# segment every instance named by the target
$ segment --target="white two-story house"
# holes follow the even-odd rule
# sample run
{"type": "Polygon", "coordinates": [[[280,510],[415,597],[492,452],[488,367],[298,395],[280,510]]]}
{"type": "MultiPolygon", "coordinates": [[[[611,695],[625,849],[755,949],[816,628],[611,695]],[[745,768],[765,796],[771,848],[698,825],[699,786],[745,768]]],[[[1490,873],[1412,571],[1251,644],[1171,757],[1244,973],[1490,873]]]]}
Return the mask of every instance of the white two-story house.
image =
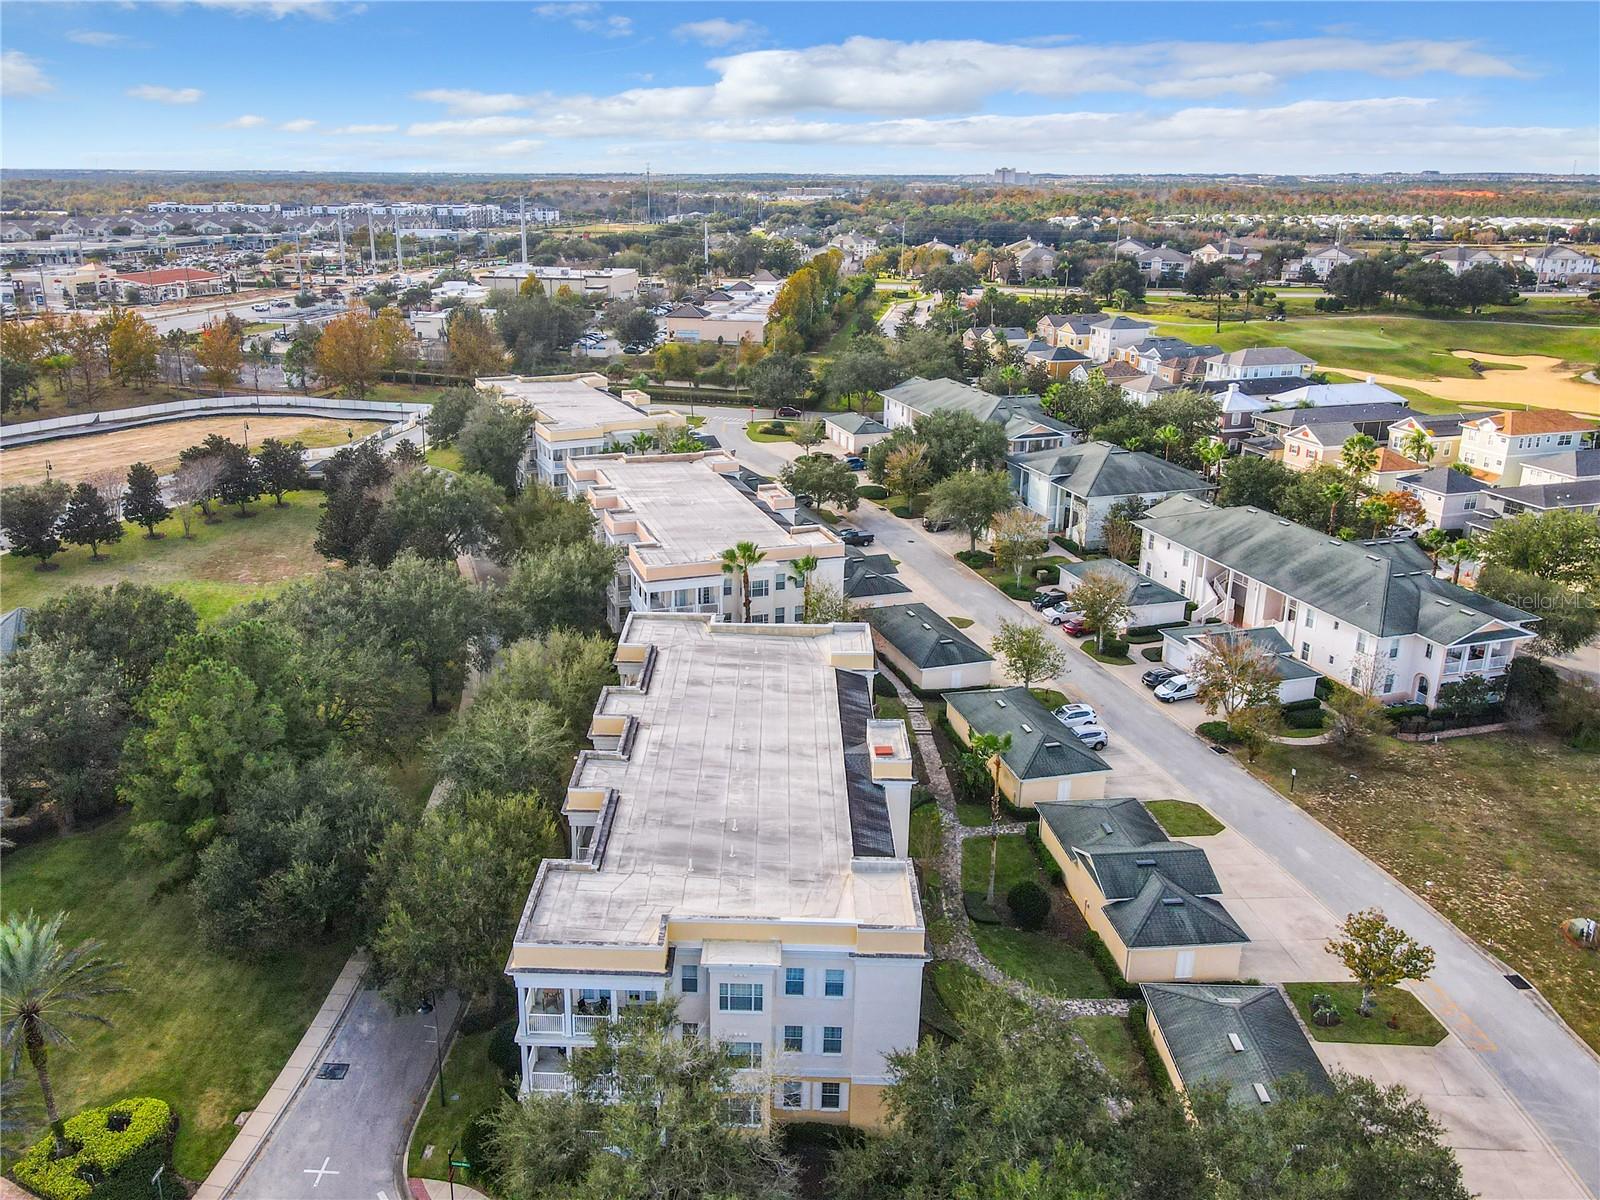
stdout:
{"type": "Polygon", "coordinates": [[[1316,368],[1316,362],[1297,351],[1284,347],[1255,347],[1216,355],[1206,360],[1206,381],[1239,381],[1274,378],[1308,378],[1316,368]]]}
{"type": "Polygon", "coordinates": [[[844,595],[846,548],[831,528],[798,521],[794,495],[775,483],[748,485],[731,455],[719,450],[680,455],[601,455],[567,461],[569,495],[585,497],[597,515],[597,537],[624,552],[608,596],[608,622],[617,631],[630,611],[708,613],[727,621],[745,621],[743,578],[722,572],[722,553],[746,541],[755,545],[764,557],[749,570],[750,622],[784,624],[803,620],[805,581],[794,571],[794,561],[812,556],[818,563],[809,578],[813,585],[826,584],[844,595]]]}
{"type": "Polygon", "coordinates": [[[1386,701],[1435,704],[1440,687],[1476,674],[1498,679],[1509,665],[1518,645],[1532,638],[1537,617],[1436,577],[1428,556],[1409,538],[1349,543],[1252,507],[1223,508],[1190,498],[1173,498],[1158,505],[1136,523],[1143,531],[1140,572],[1198,602],[1194,622],[1215,618],[1239,628],[1272,627],[1294,648],[1295,657],[1329,677],[1386,701]]]}
{"type": "Polygon", "coordinates": [[[1500,485],[1509,487],[1520,484],[1523,462],[1591,445],[1597,428],[1594,419],[1548,410],[1529,410],[1497,413],[1462,421],[1458,460],[1500,485]]]}
{"type": "Polygon", "coordinates": [[[717,623],[711,615],[632,613],[615,654],[621,684],[603,689],[588,732],[594,748],[578,755],[562,810],[570,828],[570,857],[541,863],[515,933],[506,969],[517,990],[522,1092],[569,1091],[568,1065],[593,1043],[596,1029],[638,1004],[662,1000],[674,1004],[681,1038],[708,1039],[738,1064],[725,1119],[743,1127],[790,1119],[874,1127],[883,1123],[889,1054],[916,1046],[927,939],[908,844],[913,765],[905,724],[875,718],[872,705],[873,649],[865,624],[784,626],[717,623]]]}
{"type": "Polygon", "coordinates": [[[1142,451],[1132,451],[1102,440],[1011,457],[1008,462],[1014,490],[1025,507],[1045,518],[1049,532],[1061,534],[1087,548],[1097,548],[1105,544],[1104,525],[1112,507],[1121,501],[1137,499],[1147,506],[1179,494],[1209,499],[1216,486],[1201,475],[1142,451]]]}

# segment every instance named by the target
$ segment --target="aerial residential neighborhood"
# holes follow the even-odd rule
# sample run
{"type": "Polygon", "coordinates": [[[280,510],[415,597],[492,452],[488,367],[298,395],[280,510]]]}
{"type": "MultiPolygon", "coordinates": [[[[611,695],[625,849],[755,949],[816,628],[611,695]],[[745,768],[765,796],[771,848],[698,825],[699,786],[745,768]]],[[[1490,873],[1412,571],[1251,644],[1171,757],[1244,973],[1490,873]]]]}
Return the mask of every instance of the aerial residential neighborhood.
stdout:
{"type": "Polygon", "coordinates": [[[0,42],[0,1200],[1596,1200],[1600,1191],[1600,113],[1591,63],[1600,10],[1577,2],[1134,6],[601,3],[7,2],[0,42]]]}

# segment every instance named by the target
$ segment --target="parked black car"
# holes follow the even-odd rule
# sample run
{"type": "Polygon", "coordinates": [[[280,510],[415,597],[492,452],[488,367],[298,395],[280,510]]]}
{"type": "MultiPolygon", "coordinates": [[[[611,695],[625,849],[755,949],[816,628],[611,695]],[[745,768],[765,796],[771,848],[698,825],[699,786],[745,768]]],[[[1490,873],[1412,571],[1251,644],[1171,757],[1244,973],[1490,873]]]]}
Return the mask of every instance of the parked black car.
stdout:
{"type": "Polygon", "coordinates": [[[1144,672],[1141,677],[1141,681],[1147,688],[1154,689],[1181,672],[1165,667],[1157,667],[1144,672]]]}
{"type": "Polygon", "coordinates": [[[843,525],[836,528],[836,532],[844,543],[851,546],[864,546],[872,544],[875,540],[875,535],[851,526],[843,525]]]}
{"type": "Polygon", "coordinates": [[[921,521],[922,528],[931,532],[942,532],[952,529],[956,523],[950,518],[935,518],[925,516],[921,521]]]}
{"type": "Polygon", "coordinates": [[[799,419],[802,415],[801,409],[791,406],[783,406],[776,409],[776,417],[783,419],[799,419]]]}
{"type": "Polygon", "coordinates": [[[1058,603],[1066,598],[1066,594],[1058,589],[1043,589],[1036,592],[1030,601],[1031,606],[1036,610],[1041,611],[1058,603]]]}

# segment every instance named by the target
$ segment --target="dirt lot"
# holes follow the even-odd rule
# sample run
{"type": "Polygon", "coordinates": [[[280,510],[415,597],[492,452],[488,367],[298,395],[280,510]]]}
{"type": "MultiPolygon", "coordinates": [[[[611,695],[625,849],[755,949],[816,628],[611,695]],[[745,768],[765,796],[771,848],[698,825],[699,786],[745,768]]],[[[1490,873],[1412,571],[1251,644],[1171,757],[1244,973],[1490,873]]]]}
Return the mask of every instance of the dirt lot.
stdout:
{"type": "Polygon", "coordinates": [[[107,469],[121,469],[142,460],[164,474],[176,467],[180,452],[214,432],[237,441],[246,437],[244,426],[248,423],[250,444],[255,447],[266,437],[303,441],[309,448],[344,444],[352,431],[357,439],[383,427],[382,422],[340,421],[310,417],[237,415],[201,418],[163,423],[48,442],[0,452],[0,478],[8,485],[43,481],[46,461],[52,464],[54,478],[70,484],[107,469]]]}

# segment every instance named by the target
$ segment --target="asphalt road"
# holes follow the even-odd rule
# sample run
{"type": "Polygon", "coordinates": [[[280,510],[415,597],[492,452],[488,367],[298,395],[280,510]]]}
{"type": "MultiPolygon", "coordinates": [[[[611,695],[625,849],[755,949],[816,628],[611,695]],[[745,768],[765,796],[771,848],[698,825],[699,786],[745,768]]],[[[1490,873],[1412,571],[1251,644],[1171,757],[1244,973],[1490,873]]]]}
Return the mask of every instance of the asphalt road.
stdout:
{"type": "MultiPolygon", "coordinates": [[[[1093,705],[1119,746],[1134,751],[1274,859],[1336,915],[1378,905],[1400,926],[1436,951],[1435,971],[1424,988],[1430,1007],[1516,1099],[1593,1194],[1600,1191],[1600,1060],[1531,994],[1514,988],[1504,977],[1505,968],[1366,857],[1225,756],[1217,756],[1184,728],[1152,712],[1142,697],[1086,655],[1075,653],[1062,690],[1093,705]]],[[[854,525],[878,535],[876,547],[901,560],[948,599],[947,611],[962,613],[993,629],[1000,620],[1040,619],[1028,606],[1010,600],[960,565],[915,523],[901,520],[872,505],[863,505],[852,517],[854,525]]],[[[773,473],[796,449],[788,443],[758,444],[745,439],[739,422],[710,420],[723,443],[757,471],[773,473]]]]}
{"type": "Polygon", "coordinates": [[[448,1042],[458,1006],[454,998],[441,1001],[432,1014],[422,1015],[409,1011],[397,1015],[376,989],[362,989],[339,1024],[322,1061],[348,1064],[348,1074],[341,1080],[308,1079],[291,1102],[254,1162],[229,1194],[232,1200],[407,1200],[403,1162],[414,1118],[436,1072],[436,1028],[448,1042]]]}

